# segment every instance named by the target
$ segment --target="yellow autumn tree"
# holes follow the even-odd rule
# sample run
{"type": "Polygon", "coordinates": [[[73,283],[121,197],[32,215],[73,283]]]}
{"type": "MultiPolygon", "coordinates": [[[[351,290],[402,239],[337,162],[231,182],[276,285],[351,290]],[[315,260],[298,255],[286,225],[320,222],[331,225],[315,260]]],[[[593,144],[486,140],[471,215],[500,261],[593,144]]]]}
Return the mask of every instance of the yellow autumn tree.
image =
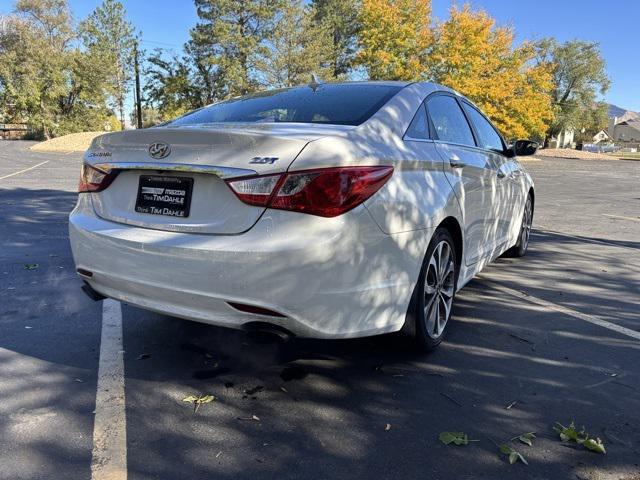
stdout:
{"type": "Polygon", "coordinates": [[[433,80],[456,90],[476,103],[492,120],[507,138],[523,138],[532,137],[543,138],[548,125],[554,117],[551,97],[552,84],[551,65],[534,62],[536,51],[534,45],[526,42],[513,48],[514,33],[510,28],[496,26],[493,18],[483,11],[475,11],[467,4],[461,9],[452,6],[449,19],[436,27],[434,44],[428,59],[428,71],[433,80]]]}
{"type": "Polygon", "coordinates": [[[431,0],[363,0],[359,16],[360,32],[358,36],[359,51],[355,63],[365,68],[371,80],[416,80],[421,78],[424,72],[427,54],[432,41],[431,16],[431,0]]]}

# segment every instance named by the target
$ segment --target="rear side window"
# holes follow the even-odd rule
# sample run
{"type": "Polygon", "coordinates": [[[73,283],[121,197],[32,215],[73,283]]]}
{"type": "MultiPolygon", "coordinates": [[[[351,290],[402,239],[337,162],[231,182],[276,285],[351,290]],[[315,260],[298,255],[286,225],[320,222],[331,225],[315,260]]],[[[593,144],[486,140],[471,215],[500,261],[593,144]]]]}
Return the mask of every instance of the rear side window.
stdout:
{"type": "Polygon", "coordinates": [[[304,86],[261,92],[228,100],[193,112],[171,122],[168,126],[176,126],[218,123],[262,123],[284,122],[347,125],[358,125],[367,120],[395,95],[403,87],[398,85],[354,84],[329,84],[304,86]]]}
{"type": "Polygon", "coordinates": [[[429,131],[427,117],[425,108],[424,104],[421,104],[410,125],[405,135],[405,138],[410,139],[429,139],[429,131]]]}
{"type": "Polygon", "coordinates": [[[438,95],[429,99],[427,105],[428,113],[435,128],[435,132],[439,140],[465,145],[475,146],[474,138],[467,120],[457,102],[454,98],[444,95],[438,95]]]}
{"type": "Polygon", "coordinates": [[[504,146],[500,136],[493,127],[480,112],[471,106],[463,102],[463,107],[465,110],[475,128],[478,135],[478,146],[482,148],[500,152],[504,152],[504,146]]]}

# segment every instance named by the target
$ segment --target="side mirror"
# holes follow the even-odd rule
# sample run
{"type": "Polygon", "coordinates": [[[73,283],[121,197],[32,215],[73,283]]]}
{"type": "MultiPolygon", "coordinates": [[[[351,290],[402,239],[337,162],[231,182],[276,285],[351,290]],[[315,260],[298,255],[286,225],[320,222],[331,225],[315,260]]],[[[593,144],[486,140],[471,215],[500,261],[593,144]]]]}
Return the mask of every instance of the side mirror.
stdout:
{"type": "Polygon", "coordinates": [[[517,140],[513,146],[513,150],[516,156],[525,156],[534,155],[539,147],[539,145],[537,142],[528,140],[517,140]]]}

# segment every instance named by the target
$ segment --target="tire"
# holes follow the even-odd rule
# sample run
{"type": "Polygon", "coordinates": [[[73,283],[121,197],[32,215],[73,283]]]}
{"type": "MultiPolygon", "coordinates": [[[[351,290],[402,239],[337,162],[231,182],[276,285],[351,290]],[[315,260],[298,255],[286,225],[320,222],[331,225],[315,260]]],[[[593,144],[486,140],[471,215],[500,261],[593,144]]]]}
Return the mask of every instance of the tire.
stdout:
{"type": "Polygon", "coordinates": [[[533,217],[533,202],[531,194],[529,194],[526,201],[523,213],[522,220],[516,244],[504,253],[504,257],[522,257],[526,255],[529,243],[533,217]]]}
{"type": "Polygon", "coordinates": [[[429,352],[434,350],[442,341],[451,315],[457,285],[458,269],[455,246],[453,238],[447,229],[439,227],[435,232],[431,240],[425,256],[410,308],[414,323],[414,340],[420,350],[429,352]]]}

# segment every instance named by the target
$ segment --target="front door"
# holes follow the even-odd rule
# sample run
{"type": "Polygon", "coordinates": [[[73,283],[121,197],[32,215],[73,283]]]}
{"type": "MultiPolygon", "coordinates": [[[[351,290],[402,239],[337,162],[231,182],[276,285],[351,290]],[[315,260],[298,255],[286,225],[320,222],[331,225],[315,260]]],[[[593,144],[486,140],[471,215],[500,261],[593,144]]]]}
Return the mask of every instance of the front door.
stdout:
{"type": "Polygon", "coordinates": [[[445,94],[432,96],[427,103],[427,110],[437,138],[436,143],[438,151],[444,161],[444,171],[457,197],[463,216],[465,242],[464,257],[466,265],[471,265],[490,255],[495,248],[497,237],[498,210],[496,201],[497,191],[497,176],[489,153],[478,148],[470,126],[458,102],[454,97],[445,94]]]}

